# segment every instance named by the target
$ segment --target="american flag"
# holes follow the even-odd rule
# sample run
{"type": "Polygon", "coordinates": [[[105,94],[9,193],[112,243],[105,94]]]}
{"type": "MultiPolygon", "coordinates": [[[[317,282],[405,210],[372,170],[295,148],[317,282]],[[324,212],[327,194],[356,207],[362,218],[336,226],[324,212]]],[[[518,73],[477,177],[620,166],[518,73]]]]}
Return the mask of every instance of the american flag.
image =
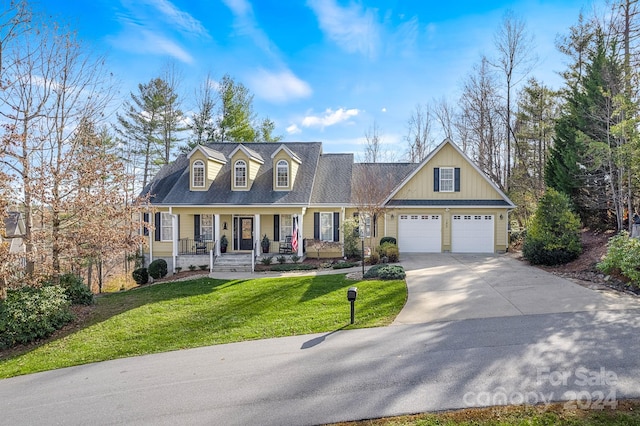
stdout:
{"type": "Polygon", "coordinates": [[[293,227],[291,245],[292,249],[297,252],[298,250],[298,234],[297,217],[293,217],[293,227]]]}

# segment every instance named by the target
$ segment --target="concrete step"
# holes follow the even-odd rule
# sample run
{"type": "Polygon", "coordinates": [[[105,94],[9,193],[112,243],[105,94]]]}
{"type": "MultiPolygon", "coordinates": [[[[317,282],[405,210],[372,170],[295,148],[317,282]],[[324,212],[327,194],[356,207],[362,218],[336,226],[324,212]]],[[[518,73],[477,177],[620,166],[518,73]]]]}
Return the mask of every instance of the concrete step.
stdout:
{"type": "Polygon", "coordinates": [[[213,272],[251,272],[251,254],[237,254],[223,254],[217,257],[214,264],[213,272]]]}

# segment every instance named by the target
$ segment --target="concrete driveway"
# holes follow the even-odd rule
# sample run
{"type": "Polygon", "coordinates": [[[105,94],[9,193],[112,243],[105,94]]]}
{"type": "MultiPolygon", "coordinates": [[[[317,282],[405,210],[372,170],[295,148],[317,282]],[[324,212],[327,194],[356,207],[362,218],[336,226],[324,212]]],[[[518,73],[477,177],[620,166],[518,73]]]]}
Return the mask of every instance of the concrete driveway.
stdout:
{"type": "Polygon", "coordinates": [[[393,324],[413,324],[466,319],[519,316],[523,315],[611,310],[640,308],[640,300],[632,296],[605,289],[592,290],[534,267],[505,255],[441,254],[403,254],[402,264],[407,272],[408,298],[407,303],[393,324]]]}

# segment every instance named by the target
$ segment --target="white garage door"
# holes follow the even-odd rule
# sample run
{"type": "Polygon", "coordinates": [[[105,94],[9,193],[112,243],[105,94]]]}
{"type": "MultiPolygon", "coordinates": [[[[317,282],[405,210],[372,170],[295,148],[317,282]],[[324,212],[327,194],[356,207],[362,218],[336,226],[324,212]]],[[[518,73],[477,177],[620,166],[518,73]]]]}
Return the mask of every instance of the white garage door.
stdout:
{"type": "Polygon", "coordinates": [[[399,215],[399,233],[398,244],[400,252],[441,252],[441,215],[399,215]]]}
{"type": "Polygon", "coordinates": [[[452,215],[452,252],[465,253],[494,253],[494,215],[452,215]]]}

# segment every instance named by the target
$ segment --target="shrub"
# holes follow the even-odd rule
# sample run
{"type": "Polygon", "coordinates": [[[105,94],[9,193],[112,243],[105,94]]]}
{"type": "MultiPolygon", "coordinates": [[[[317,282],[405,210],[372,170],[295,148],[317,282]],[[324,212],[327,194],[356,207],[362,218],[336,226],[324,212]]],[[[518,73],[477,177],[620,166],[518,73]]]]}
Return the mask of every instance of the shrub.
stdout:
{"type": "Polygon", "coordinates": [[[369,263],[372,265],[378,264],[380,259],[380,255],[376,252],[374,251],[373,253],[372,251],[369,257],[369,263]]]}
{"type": "Polygon", "coordinates": [[[179,273],[182,269],[182,267],[175,267],[176,274],[177,273],[179,273]]]}
{"type": "Polygon", "coordinates": [[[309,264],[303,264],[305,263],[301,264],[283,264],[275,265],[271,267],[271,271],[283,272],[287,271],[302,270],[308,270],[317,269],[317,266],[309,264]]]}
{"type": "Polygon", "coordinates": [[[200,270],[204,271],[208,269],[209,267],[209,265],[207,264],[203,264],[205,265],[199,265],[200,270]]]}
{"type": "Polygon", "coordinates": [[[285,263],[286,261],[286,257],[283,255],[281,255],[276,258],[276,259],[281,265],[285,263]]]}
{"type": "Polygon", "coordinates": [[[402,267],[398,265],[386,265],[378,270],[378,277],[383,280],[398,280],[406,278],[406,273],[402,267]]]}
{"type": "Polygon", "coordinates": [[[291,256],[291,261],[295,264],[297,264],[300,259],[300,256],[299,256],[295,254],[294,254],[292,255],[291,256]]]}
{"type": "Polygon", "coordinates": [[[582,250],[580,238],[580,222],[577,216],[571,209],[570,201],[567,196],[549,187],[539,202],[537,210],[528,228],[523,247],[523,256],[533,264],[554,265],[567,263],[577,258],[582,250]]]}
{"type": "Polygon", "coordinates": [[[364,278],[377,278],[378,276],[378,271],[386,265],[376,265],[374,266],[373,266],[366,271],[364,275],[364,278]]]}
{"type": "Polygon", "coordinates": [[[386,243],[390,243],[396,246],[397,242],[396,238],[392,237],[386,236],[381,238],[380,243],[381,246],[385,244],[386,243]]]}
{"type": "Polygon", "coordinates": [[[60,276],[60,285],[64,290],[67,297],[72,305],[92,305],[94,302],[94,295],[79,276],[68,273],[60,276]]]}
{"type": "Polygon", "coordinates": [[[156,259],[150,263],[148,269],[148,273],[152,278],[157,279],[161,278],[166,276],[168,272],[168,268],[167,263],[164,259],[156,259]]]}
{"type": "Polygon", "coordinates": [[[623,230],[619,234],[611,238],[607,245],[607,252],[604,259],[596,267],[607,274],[615,273],[619,273],[631,280],[634,286],[640,287],[640,240],[633,238],[629,238],[629,233],[623,230]]]}
{"type": "Polygon", "coordinates": [[[332,266],[333,269],[342,269],[354,267],[359,265],[358,264],[357,262],[340,262],[332,266]]]}
{"type": "Polygon", "coordinates": [[[190,271],[194,271],[198,268],[196,266],[191,264],[191,265],[188,266],[188,268],[190,271]]]}
{"type": "Polygon", "coordinates": [[[70,303],[62,286],[48,285],[40,288],[24,287],[17,290],[8,290],[6,300],[0,302],[0,349],[8,348],[19,343],[26,343],[49,335],[73,319],[73,315],[70,310],[70,303]]]}
{"type": "Polygon", "coordinates": [[[148,269],[144,268],[137,268],[139,269],[135,269],[132,273],[132,276],[134,280],[138,285],[142,285],[147,283],[149,279],[148,269]]]}
{"type": "Polygon", "coordinates": [[[344,253],[348,258],[359,257],[361,252],[361,247],[360,239],[358,235],[358,225],[357,221],[353,218],[349,218],[344,221],[342,226],[344,231],[344,253]]]}
{"type": "Polygon", "coordinates": [[[399,251],[397,247],[398,246],[392,245],[394,246],[389,246],[386,251],[386,256],[389,262],[395,263],[394,262],[399,262],[399,251]]]}
{"type": "Polygon", "coordinates": [[[272,256],[267,256],[269,257],[264,257],[259,261],[264,265],[271,265],[273,258],[272,256]]]}

